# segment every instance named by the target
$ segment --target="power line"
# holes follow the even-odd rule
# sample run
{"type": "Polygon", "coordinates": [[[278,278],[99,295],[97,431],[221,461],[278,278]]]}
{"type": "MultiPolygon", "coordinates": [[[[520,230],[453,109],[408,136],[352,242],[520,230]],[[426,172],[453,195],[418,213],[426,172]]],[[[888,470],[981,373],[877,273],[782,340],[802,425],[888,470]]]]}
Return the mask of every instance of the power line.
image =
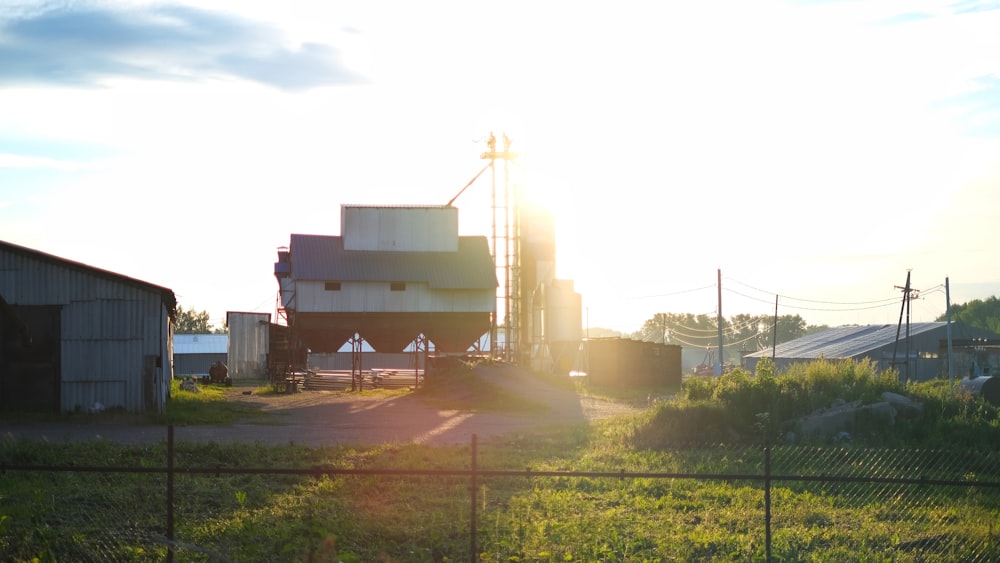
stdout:
{"type": "MultiPolygon", "coordinates": [[[[887,301],[883,303],[864,307],[842,308],[833,308],[811,307],[791,305],[783,304],[783,308],[788,309],[818,311],[833,312],[848,312],[883,308],[897,305],[898,299],[893,302],[887,301]]],[[[745,298],[773,305],[773,300],[765,300],[738,292],[727,288],[722,288],[726,291],[745,298]]],[[[829,301],[828,304],[836,304],[829,301]]]]}
{"type": "MultiPolygon", "coordinates": [[[[730,277],[726,277],[727,280],[732,281],[753,290],[772,296],[778,295],[784,299],[813,303],[833,305],[870,305],[879,303],[894,302],[898,302],[898,298],[894,297],[872,301],[850,302],[841,302],[822,300],[816,300],[794,297],[770,291],[763,290],[730,277]]],[[[844,309],[847,310],[861,310],[859,309],[844,309]]],[[[817,309],[820,310],[828,310],[826,309],[817,309]]],[[[770,303],[774,301],[766,301],[770,303]]]]}

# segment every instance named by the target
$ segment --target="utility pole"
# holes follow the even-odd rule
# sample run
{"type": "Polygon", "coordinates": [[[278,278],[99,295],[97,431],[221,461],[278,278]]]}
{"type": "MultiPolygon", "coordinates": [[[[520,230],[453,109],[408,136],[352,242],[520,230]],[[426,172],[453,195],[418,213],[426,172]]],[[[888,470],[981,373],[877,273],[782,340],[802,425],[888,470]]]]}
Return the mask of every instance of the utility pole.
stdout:
{"type": "Polygon", "coordinates": [[[951,317],[950,294],[950,286],[949,279],[947,276],[945,281],[946,299],[946,327],[947,343],[948,369],[950,385],[950,389],[954,390],[954,362],[951,317]]]}
{"type": "Polygon", "coordinates": [[[775,302],[775,308],[773,328],[772,353],[772,361],[776,361],[776,347],[777,335],[778,315],[778,311],[779,297],[780,296],[776,295],[775,302]]]}
{"type": "Polygon", "coordinates": [[[899,322],[897,326],[897,333],[893,353],[893,367],[897,363],[896,361],[899,336],[904,312],[906,313],[906,339],[905,380],[909,380],[910,350],[910,301],[918,297],[920,292],[911,288],[911,271],[908,270],[905,286],[894,286],[895,288],[903,291],[903,299],[901,307],[899,322]]]}
{"type": "Polygon", "coordinates": [[[724,340],[723,331],[722,300],[721,275],[721,269],[717,269],[717,298],[718,302],[717,306],[718,312],[717,316],[718,334],[718,342],[719,356],[715,375],[721,376],[723,372],[724,340]]]}

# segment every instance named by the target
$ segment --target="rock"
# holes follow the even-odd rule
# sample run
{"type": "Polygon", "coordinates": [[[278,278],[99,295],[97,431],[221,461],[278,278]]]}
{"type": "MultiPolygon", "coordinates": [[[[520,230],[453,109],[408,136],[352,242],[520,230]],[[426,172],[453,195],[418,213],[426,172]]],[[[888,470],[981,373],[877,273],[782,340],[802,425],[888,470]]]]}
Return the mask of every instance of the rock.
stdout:
{"type": "Polygon", "coordinates": [[[181,383],[180,388],[181,390],[190,392],[198,394],[199,390],[195,381],[191,379],[186,379],[181,383]]]}
{"type": "Polygon", "coordinates": [[[901,417],[908,418],[918,417],[923,415],[924,408],[923,403],[899,394],[890,392],[883,392],[881,398],[892,406],[901,417]]]}
{"type": "Polygon", "coordinates": [[[895,421],[896,411],[888,402],[880,402],[867,405],[862,405],[858,400],[840,407],[817,411],[796,421],[796,426],[800,432],[806,435],[817,435],[831,437],[853,428],[858,416],[862,414],[871,417],[884,419],[888,425],[893,425],[895,421]]]}

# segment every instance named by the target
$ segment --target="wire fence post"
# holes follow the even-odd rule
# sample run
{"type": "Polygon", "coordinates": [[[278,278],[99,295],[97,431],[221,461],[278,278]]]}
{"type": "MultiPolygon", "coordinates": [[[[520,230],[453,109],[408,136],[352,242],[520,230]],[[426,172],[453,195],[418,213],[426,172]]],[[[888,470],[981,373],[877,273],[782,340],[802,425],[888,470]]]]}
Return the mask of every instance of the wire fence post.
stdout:
{"type": "Polygon", "coordinates": [[[174,559],[174,483],[174,427],[171,423],[167,429],[167,522],[166,533],[168,542],[166,563],[173,563],[174,559]]]}
{"type": "Polygon", "coordinates": [[[769,563],[772,561],[772,548],[771,521],[772,517],[771,508],[771,449],[770,445],[765,445],[764,450],[764,489],[765,511],[765,539],[766,561],[769,563]]]}
{"type": "Polygon", "coordinates": [[[471,504],[470,518],[471,520],[470,541],[471,545],[470,562],[475,563],[477,559],[477,490],[478,486],[477,481],[477,435],[472,433],[471,442],[471,488],[470,492],[471,504]]]}

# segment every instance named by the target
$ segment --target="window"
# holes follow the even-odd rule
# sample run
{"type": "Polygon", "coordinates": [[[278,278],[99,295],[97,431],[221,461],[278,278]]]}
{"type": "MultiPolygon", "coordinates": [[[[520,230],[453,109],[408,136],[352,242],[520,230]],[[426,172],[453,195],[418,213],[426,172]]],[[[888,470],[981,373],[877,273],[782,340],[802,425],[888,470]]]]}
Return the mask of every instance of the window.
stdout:
{"type": "Polygon", "coordinates": [[[341,291],[341,282],[335,282],[331,281],[329,282],[325,282],[325,291],[341,291]]]}
{"type": "Polygon", "coordinates": [[[406,289],[406,284],[403,282],[392,282],[390,285],[390,291],[405,291],[406,289]]]}

